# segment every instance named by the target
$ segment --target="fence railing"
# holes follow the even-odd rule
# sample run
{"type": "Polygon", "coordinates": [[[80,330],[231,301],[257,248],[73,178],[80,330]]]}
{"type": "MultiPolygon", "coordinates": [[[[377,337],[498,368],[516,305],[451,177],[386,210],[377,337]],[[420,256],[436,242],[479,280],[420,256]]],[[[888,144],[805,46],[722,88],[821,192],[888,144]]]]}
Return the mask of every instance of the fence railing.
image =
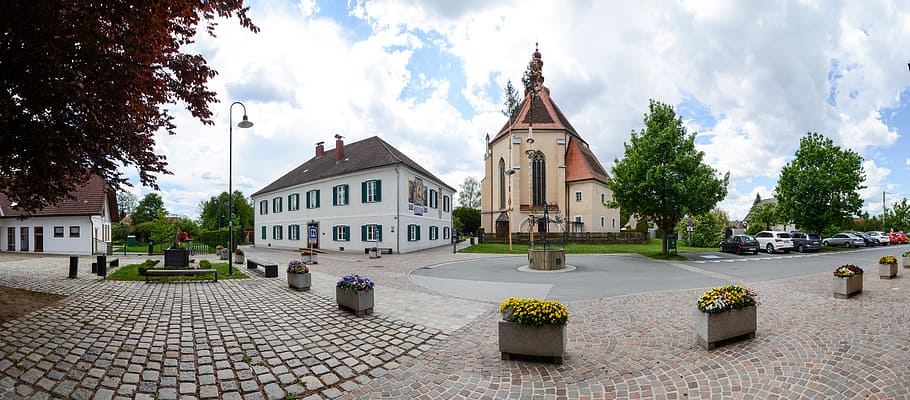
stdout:
{"type": "MultiPolygon", "coordinates": [[[[648,243],[648,234],[643,232],[549,232],[545,233],[534,233],[534,241],[539,244],[545,241],[549,243],[587,243],[610,244],[644,244],[648,243]]],[[[501,235],[485,233],[479,238],[481,242],[494,243],[508,243],[509,239],[508,235],[501,235]]],[[[529,233],[512,233],[512,243],[527,244],[530,239],[529,233]]]]}

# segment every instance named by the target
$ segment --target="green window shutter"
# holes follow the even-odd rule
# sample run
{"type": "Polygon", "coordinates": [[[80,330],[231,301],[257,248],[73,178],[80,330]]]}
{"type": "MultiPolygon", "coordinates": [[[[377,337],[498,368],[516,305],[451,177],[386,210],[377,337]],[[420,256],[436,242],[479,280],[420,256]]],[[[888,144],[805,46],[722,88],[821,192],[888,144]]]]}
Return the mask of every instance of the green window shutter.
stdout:
{"type": "Polygon", "coordinates": [[[293,211],[293,195],[291,194],[292,195],[288,195],[288,205],[289,211],[293,211]]]}
{"type": "Polygon", "coordinates": [[[363,182],[362,183],[362,203],[366,203],[367,201],[367,181],[363,182]]]}
{"type": "Polygon", "coordinates": [[[299,210],[299,194],[295,194],[295,209],[298,210],[299,210]]]}
{"type": "Polygon", "coordinates": [[[380,203],[381,199],[381,180],[376,179],[378,180],[375,180],[375,201],[380,203]]]}
{"type": "Polygon", "coordinates": [[[312,208],[311,199],[309,192],[306,192],[306,208],[308,209],[312,208]]]}
{"type": "Polygon", "coordinates": [[[362,235],[361,241],[364,242],[368,241],[367,240],[367,227],[366,225],[362,225],[361,227],[362,235]]]}
{"type": "Polygon", "coordinates": [[[344,239],[346,240],[350,240],[350,227],[348,226],[344,226],[343,229],[344,239]]]}
{"type": "Polygon", "coordinates": [[[420,240],[421,227],[418,225],[416,229],[416,240],[420,240]]]}
{"type": "Polygon", "coordinates": [[[345,205],[348,204],[349,204],[349,185],[345,184],[344,186],[343,184],[344,189],[344,193],[343,200],[345,205]]]}
{"type": "Polygon", "coordinates": [[[332,230],[333,232],[333,241],[338,241],[338,231],[337,226],[333,226],[332,230]]]}
{"type": "Polygon", "coordinates": [[[333,206],[338,206],[337,198],[338,196],[337,194],[338,190],[338,186],[334,186],[333,189],[332,196],[333,202],[333,206]]]}
{"type": "Polygon", "coordinates": [[[262,226],[261,231],[261,239],[267,239],[267,228],[266,226],[262,226]]]}
{"type": "Polygon", "coordinates": [[[376,226],[377,241],[382,241],[382,226],[378,224],[376,226]]]}
{"type": "Polygon", "coordinates": [[[315,192],[316,201],[315,208],[319,208],[320,206],[320,190],[316,189],[315,192]]]}

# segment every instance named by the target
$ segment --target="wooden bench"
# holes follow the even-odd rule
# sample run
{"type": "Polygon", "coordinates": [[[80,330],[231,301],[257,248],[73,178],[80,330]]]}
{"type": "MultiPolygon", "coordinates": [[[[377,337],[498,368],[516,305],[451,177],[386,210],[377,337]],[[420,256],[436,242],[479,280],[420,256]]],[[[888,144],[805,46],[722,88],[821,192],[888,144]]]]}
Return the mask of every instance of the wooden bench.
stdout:
{"type": "Polygon", "coordinates": [[[278,268],[277,264],[268,264],[247,258],[247,269],[255,269],[259,266],[262,266],[264,270],[264,276],[267,278],[274,277],[278,277],[278,268]]]}
{"type": "Polygon", "coordinates": [[[145,271],[146,283],[148,283],[151,276],[190,276],[201,275],[214,274],[214,281],[218,282],[217,269],[149,269],[145,271]]]}

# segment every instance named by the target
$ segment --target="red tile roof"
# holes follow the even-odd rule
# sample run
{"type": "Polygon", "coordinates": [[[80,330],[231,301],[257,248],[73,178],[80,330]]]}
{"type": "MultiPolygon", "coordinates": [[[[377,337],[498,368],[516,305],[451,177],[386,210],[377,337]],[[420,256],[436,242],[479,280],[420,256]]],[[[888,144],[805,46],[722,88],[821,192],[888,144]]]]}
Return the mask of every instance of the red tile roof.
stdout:
{"type": "Polygon", "coordinates": [[[582,181],[592,179],[601,182],[606,183],[609,176],[599,161],[587,145],[587,144],[575,138],[570,138],[566,156],[566,182],[582,181]]]}
{"type": "Polygon", "coordinates": [[[538,97],[526,96],[521,103],[516,118],[508,120],[491,142],[495,142],[501,138],[508,136],[511,124],[511,130],[517,130],[521,129],[526,130],[533,125],[534,128],[541,129],[564,130],[574,137],[581,139],[575,129],[549,95],[550,91],[548,87],[542,86],[538,97]]]}
{"type": "MultiPolygon", "coordinates": [[[[56,205],[48,206],[41,210],[31,214],[32,217],[43,216],[99,215],[103,214],[104,204],[108,203],[112,221],[117,221],[117,206],[115,193],[105,182],[101,176],[92,176],[86,184],[76,189],[71,193],[74,198],[66,198],[56,205]]],[[[8,197],[0,192],[0,211],[5,218],[22,217],[25,213],[13,207],[8,197]]]]}

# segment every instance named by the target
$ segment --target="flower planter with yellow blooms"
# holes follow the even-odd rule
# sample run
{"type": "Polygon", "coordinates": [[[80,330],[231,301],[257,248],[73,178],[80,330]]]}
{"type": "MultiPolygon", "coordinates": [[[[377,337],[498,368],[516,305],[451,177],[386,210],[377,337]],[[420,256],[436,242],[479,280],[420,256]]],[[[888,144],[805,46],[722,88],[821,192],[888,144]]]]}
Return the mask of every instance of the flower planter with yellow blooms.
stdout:
{"type": "Polygon", "coordinates": [[[722,287],[713,288],[705,292],[698,301],[698,308],[695,313],[695,328],[698,344],[709,350],[713,349],[719,344],[736,339],[749,339],[754,338],[757,326],[756,293],[750,289],[739,285],[729,285],[722,287]]]}
{"type": "Polygon", "coordinates": [[[898,272],[897,265],[897,261],[896,257],[891,255],[881,256],[878,261],[879,275],[881,279],[891,279],[895,277],[898,272]]]}
{"type": "Polygon", "coordinates": [[[840,267],[834,271],[833,288],[834,297],[843,299],[848,298],[854,295],[862,292],[863,284],[863,272],[862,268],[851,264],[847,264],[840,267]]]}
{"type": "Polygon", "coordinates": [[[522,356],[546,359],[558,364],[563,363],[567,338],[566,330],[569,314],[565,306],[561,302],[533,299],[509,298],[501,303],[500,310],[504,318],[498,322],[499,342],[499,348],[502,360],[508,360],[515,356],[522,356]]]}

